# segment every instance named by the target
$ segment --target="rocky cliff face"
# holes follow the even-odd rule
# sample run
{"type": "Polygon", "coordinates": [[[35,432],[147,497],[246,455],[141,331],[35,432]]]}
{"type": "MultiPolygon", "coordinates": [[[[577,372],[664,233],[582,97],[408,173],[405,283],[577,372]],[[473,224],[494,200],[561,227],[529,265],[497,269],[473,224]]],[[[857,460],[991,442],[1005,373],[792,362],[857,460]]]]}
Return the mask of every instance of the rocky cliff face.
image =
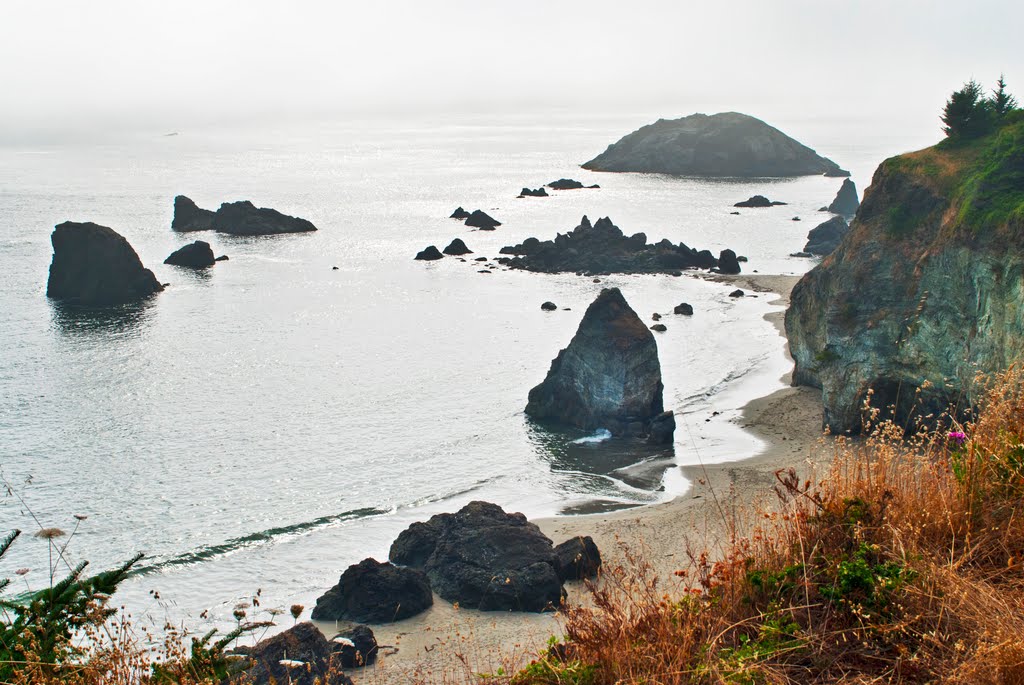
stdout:
{"type": "Polygon", "coordinates": [[[745,114],[729,112],[711,115],[697,114],[675,120],[659,120],[624,137],[595,158],[582,165],[586,169],[600,171],[662,173],[676,175],[727,177],[782,177],[823,174],[834,176],[850,176],[837,164],[764,122],[745,114]]]}
{"type": "Polygon", "coordinates": [[[824,424],[834,432],[855,432],[860,430],[864,400],[882,408],[893,406],[899,422],[944,411],[953,402],[961,409],[970,406],[975,373],[1002,370],[1022,357],[1024,342],[1024,119],[1004,125],[996,134],[962,147],[939,146],[884,161],[877,172],[843,244],[796,284],[786,316],[786,328],[795,365],[794,383],[823,389],[824,424]]]}
{"type": "Polygon", "coordinates": [[[630,307],[618,288],[603,290],[587,310],[573,339],[556,357],[544,381],[530,391],[526,414],[534,418],[552,420],[587,430],[606,428],[614,435],[647,436],[649,441],[661,444],[671,443],[674,420],[670,412],[663,412],[663,387],[656,344],[653,334],[630,307]]]}

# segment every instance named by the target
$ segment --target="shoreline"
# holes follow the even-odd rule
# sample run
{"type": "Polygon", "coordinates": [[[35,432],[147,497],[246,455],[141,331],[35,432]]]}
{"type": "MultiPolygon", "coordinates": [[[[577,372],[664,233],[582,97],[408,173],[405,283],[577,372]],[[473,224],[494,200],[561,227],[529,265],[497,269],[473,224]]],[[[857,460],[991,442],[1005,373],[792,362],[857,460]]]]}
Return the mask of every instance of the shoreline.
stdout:
{"type": "MultiPolygon", "coordinates": [[[[679,466],[691,485],[687,491],[667,502],[602,513],[555,516],[531,520],[557,544],[574,536],[592,536],[601,552],[604,564],[625,564],[628,550],[638,552],[662,581],[673,579],[673,572],[688,565],[688,550],[695,547],[713,550],[744,530],[735,530],[736,514],[771,502],[776,470],[816,463],[815,450],[822,438],[820,390],[803,387],[786,387],[747,403],[736,421],[763,443],[759,453],[731,462],[679,466]]],[[[394,624],[372,626],[383,651],[378,664],[365,670],[373,683],[431,682],[520,666],[545,648],[549,637],[560,634],[557,614],[497,613],[459,609],[436,597],[434,607],[419,615],[394,624]]],[[[800,276],[745,274],[734,276],[712,275],[705,278],[758,292],[773,292],[780,296],[769,303],[783,306],[782,310],[765,315],[784,338],[784,316],[790,292],[800,276]]],[[[571,603],[585,602],[587,592],[582,582],[569,582],[565,585],[571,603]]],[[[321,629],[330,636],[333,625],[320,623],[321,629]]],[[[788,382],[789,371],[782,380],[788,382]]]]}

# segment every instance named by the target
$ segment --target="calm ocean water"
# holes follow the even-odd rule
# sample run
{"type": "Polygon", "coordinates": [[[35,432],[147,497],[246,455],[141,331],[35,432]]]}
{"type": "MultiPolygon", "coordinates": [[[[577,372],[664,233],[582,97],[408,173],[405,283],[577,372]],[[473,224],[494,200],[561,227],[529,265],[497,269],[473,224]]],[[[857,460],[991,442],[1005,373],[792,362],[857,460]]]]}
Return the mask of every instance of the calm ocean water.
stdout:
{"type": "MultiPolygon", "coordinates": [[[[370,555],[384,558],[392,538],[410,522],[482,498],[535,517],[585,507],[652,503],[680,494],[688,485],[675,465],[736,459],[756,453],[760,443],[732,422],[745,402],[779,388],[786,369],[782,339],[764,319],[771,297],[729,299],[730,288],[689,277],[613,276],[602,279],[499,271],[484,275],[475,261],[414,262],[416,251],[462,237],[477,256],[496,256],[500,246],[571,230],[583,215],[608,216],[623,229],[715,251],[728,246],[750,258],[745,270],[801,274],[812,263],[792,258],[841,183],[824,177],[734,182],[585,172],[577,165],[657,115],[600,118],[567,116],[456,118],[425,122],[342,122],[116,137],[70,145],[0,148],[0,471],[16,493],[0,500],[0,529],[74,528],[74,514],[88,515],[68,549],[69,560],[89,559],[98,571],[143,550],[143,571],[124,586],[121,599],[139,617],[182,620],[193,627],[230,622],[233,604],[262,587],[266,605],[311,604],[346,566],[370,555]],[[614,442],[572,444],[582,433],[551,434],[531,427],[522,414],[528,390],[542,380],[554,355],[568,343],[588,303],[607,285],[618,286],[643,319],[689,301],[697,313],[691,318],[668,316],[658,341],[665,383],[665,406],[680,412],[675,446],[662,454],[639,453],[614,442]],[[142,305],[98,314],[62,309],[44,297],[52,226],[64,220],[94,221],[120,231],[169,289],[142,305]],[[171,233],[172,198],[179,192],[214,210],[223,201],[245,199],[311,220],[320,228],[316,234],[257,238],[171,233]],[[170,251],[199,238],[231,259],[201,274],[161,264],[170,251]],[[556,192],[552,198],[515,199],[521,186],[536,187],[563,176],[601,185],[599,190],[556,192]],[[504,223],[493,233],[477,232],[446,218],[457,205],[484,209],[504,223]],[[790,205],[730,215],[733,203],[758,192],[790,205]],[[545,299],[572,311],[541,312],[545,299]]],[[[932,143],[937,132],[910,127],[884,135],[867,123],[796,120],[771,122],[851,170],[861,193],[883,157],[932,143]]],[[[26,535],[0,565],[0,578],[26,566],[31,587],[46,583],[46,543],[26,535]]]]}

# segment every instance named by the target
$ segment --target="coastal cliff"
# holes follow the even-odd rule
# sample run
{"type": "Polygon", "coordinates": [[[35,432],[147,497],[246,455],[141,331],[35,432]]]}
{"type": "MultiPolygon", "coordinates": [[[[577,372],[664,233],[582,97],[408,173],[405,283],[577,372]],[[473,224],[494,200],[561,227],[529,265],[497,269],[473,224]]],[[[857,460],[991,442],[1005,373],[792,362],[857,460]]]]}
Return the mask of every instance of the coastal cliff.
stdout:
{"type": "Polygon", "coordinates": [[[795,285],[785,325],[795,363],[793,383],[822,388],[825,426],[834,432],[859,432],[865,399],[878,408],[895,407],[895,418],[901,422],[945,411],[952,403],[958,411],[974,405],[976,373],[1001,371],[1023,357],[1024,344],[1024,117],[1012,116],[993,134],[957,145],[950,142],[885,160],[878,168],[850,230],[838,248],[795,285]]]}

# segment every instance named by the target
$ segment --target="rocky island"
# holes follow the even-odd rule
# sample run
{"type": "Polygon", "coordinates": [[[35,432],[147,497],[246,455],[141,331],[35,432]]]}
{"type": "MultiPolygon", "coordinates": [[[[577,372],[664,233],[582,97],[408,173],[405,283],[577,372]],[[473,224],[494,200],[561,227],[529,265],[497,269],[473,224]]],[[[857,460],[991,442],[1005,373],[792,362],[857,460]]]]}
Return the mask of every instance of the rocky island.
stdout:
{"type": "Polygon", "coordinates": [[[596,171],[657,173],[685,176],[718,177],[787,177],[809,175],[850,176],[837,164],[757,118],[736,112],[712,114],[697,114],[674,120],[663,119],[639,129],[609,146],[606,151],[581,166],[585,169],[596,171]]]}
{"type": "Polygon", "coordinates": [[[607,217],[598,219],[593,225],[585,215],[578,226],[568,233],[556,235],[554,240],[542,241],[532,237],[517,245],[501,247],[500,253],[514,256],[498,258],[498,262],[511,268],[544,273],[576,272],[589,273],[678,273],[682,269],[697,268],[708,269],[717,268],[721,262],[709,251],[692,248],[682,243],[676,245],[665,239],[655,244],[648,244],[645,233],[637,233],[628,237],[607,217]]]}
{"type": "Polygon", "coordinates": [[[226,234],[250,236],[308,232],[317,231],[316,227],[306,219],[289,216],[270,208],[257,208],[249,201],[241,201],[222,204],[216,212],[200,208],[189,198],[179,195],[174,199],[174,216],[172,220],[172,229],[179,232],[211,230],[226,234]]]}
{"type": "Polygon", "coordinates": [[[1001,371],[1024,355],[1024,194],[1021,183],[1024,154],[1024,121],[1018,116],[988,135],[964,144],[944,144],[888,159],[876,171],[845,240],[795,286],[785,322],[795,367],[793,383],[822,388],[825,426],[835,433],[860,431],[862,404],[868,399],[879,408],[895,407],[895,418],[902,423],[914,416],[939,415],[954,404],[961,410],[973,404],[972,386],[976,373],[1001,371]]]}

